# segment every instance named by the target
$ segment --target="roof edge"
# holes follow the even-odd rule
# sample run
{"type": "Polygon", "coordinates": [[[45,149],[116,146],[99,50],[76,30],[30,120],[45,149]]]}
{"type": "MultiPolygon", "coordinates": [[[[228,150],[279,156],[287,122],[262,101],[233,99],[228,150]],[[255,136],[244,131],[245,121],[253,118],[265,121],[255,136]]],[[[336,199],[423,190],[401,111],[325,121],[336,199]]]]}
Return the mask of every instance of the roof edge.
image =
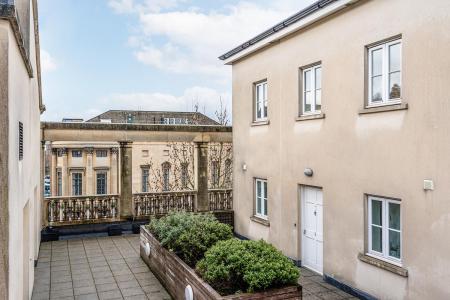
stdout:
{"type": "Polygon", "coordinates": [[[305,8],[265,31],[218,57],[221,60],[225,62],[225,64],[230,64],[243,57],[266,46],[272,42],[297,31],[352,4],[361,0],[320,0],[305,8]],[[322,12],[322,15],[317,13],[322,12]]]}

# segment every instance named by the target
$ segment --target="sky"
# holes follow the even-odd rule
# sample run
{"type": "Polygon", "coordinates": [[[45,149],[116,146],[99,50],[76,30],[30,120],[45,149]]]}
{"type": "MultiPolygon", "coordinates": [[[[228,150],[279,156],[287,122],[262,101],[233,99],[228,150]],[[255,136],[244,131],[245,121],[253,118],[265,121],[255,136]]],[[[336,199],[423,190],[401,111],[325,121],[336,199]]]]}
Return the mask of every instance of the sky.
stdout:
{"type": "Polygon", "coordinates": [[[192,111],[197,102],[201,111],[213,118],[220,105],[220,100],[231,113],[231,67],[224,65],[217,57],[223,54],[314,2],[314,0],[261,0],[257,1],[223,0],[39,0],[39,7],[43,100],[47,108],[41,119],[49,121],[60,121],[64,118],[82,118],[86,120],[110,109],[181,111],[192,111]]]}

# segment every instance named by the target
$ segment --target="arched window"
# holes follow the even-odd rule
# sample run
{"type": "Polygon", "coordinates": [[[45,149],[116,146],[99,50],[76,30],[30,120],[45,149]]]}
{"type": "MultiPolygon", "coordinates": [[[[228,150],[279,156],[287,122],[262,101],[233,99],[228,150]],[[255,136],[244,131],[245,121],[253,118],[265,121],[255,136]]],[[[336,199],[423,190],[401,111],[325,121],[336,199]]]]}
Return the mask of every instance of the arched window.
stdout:
{"type": "Polygon", "coordinates": [[[164,162],[162,165],[162,187],[163,191],[169,191],[170,189],[170,184],[169,186],[170,180],[170,174],[171,164],[168,162],[164,162]]]}

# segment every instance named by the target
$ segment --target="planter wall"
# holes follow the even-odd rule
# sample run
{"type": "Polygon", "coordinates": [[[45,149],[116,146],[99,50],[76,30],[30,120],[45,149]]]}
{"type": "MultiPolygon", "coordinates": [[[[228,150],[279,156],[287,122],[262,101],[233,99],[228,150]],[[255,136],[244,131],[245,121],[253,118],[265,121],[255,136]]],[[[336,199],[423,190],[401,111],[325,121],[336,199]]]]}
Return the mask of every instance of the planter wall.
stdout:
{"type": "Polygon", "coordinates": [[[225,296],[221,296],[208,284],[204,281],[186,264],[177,256],[173,253],[163,248],[153,235],[142,225],[140,240],[140,253],[141,257],[165,287],[171,296],[176,300],[190,299],[185,297],[186,287],[190,286],[193,293],[193,300],[239,300],[266,299],[302,299],[302,291],[301,286],[293,286],[256,293],[225,296]],[[150,254],[146,255],[146,242],[150,247],[150,254]]]}

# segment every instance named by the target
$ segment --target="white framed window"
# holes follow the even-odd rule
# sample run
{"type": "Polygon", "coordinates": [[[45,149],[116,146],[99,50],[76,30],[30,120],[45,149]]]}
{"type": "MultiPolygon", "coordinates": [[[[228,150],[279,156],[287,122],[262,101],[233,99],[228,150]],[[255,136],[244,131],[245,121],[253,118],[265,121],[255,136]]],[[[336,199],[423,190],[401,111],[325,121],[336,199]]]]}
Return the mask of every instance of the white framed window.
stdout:
{"type": "Polygon", "coordinates": [[[256,216],[261,218],[266,219],[268,218],[267,209],[267,180],[259,179],[255,179],[255,214],[256,216]]]}
{"type": "Polygon", "coordinates": [[[400,201],[382,197],[368,196],[368,254],[370,254],[392,262],[400,264],[402,256],[402,246],[401,237],[402,233],[401,218],[401,205],[400,201]]]}
{"type": "Polygon", "coordinates": [[[400,38],[396,40],[392,41],[368,48],[368,64],[369,68],[368,81],[368,105],[371,106],[395,104],[401,102],[401,97],[402,53],[402,42],[400,38]]]}
{"type": "Polygon", "coordinates": [[[321,66],[320,64],[302,70],[302,78],[303,82],[302,87],[303,87],[302,100],[302,115],[315,114],[320,114],[321,110],[321,66]]]}
{"type": "Polygon", "coordinates": [[[255,84],[255,101],[254,105],[255,109],[255,121],[263,121],[267,120],[268,114],[268,107],[267,86],[267,81],[265,81],[255,84]]]}

